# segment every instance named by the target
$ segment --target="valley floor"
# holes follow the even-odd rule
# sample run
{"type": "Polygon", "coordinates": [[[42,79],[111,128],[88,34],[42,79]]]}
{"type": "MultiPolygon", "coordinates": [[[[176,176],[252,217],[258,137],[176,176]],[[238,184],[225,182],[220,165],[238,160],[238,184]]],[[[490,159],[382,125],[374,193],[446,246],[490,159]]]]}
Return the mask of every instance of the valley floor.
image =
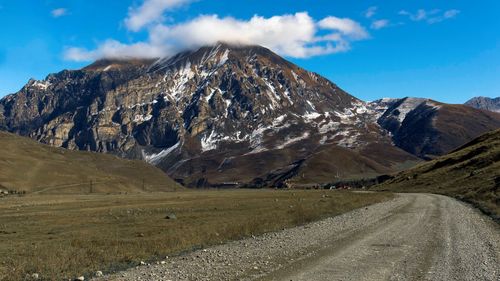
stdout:
{"type": "Polygon", "coordinates": [[[166,260],[159,264],[142,266],[120,273],[102,278],[104,280],[320,280],[500,280],[500,228],[496,223],[476,210],[454,199],[440,195],[424,194],[401,194],[395,199],[356,210],[345,214],[306,225],[197,251],[166,260]]]}
{"type": "Polygon", "coordinates": [[[154,263],[170,256],[265,233],[277,231],[343,213],[393,198],[392,193],[358,193],[343,191],[315,190],[265,190],[214,190],[202,191],[188,190],[177,192],[121,194],[61,195],[27,195],[22,197],[10,196],[0,199],[0,280],[71,280],[82,275],[88,278],[96,275],[97,271],[114,272],[136,266],[142,261],[154,263]]]}

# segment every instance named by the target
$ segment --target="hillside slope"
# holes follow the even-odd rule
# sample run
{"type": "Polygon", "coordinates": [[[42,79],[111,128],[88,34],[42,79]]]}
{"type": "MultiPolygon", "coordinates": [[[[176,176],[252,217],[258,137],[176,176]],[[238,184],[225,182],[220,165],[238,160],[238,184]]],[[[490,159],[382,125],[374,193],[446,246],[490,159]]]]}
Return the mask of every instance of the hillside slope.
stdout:
{"type": "Polygon", "coordinates": [[[379,125],[390,132],[395,145],[412,154],[425,159],[431,159],[445,154],[461,146],[487,132],[500,128],[500,114],[474,108],[464,105],[446,104],[428,99],[407,97],[402,99],[382,99],[369,104],[379,115],[377,121],[379,125]]]}
{"type": "Polygon", "coordinates": [[[395,178],[375,187],[375,189],[405,192],[426,192],[437,193],[455,197],[474,204],[497,219],[498,220],[500,216],[500,130],[497,130],[487,133],[449,154],[428,162],[419,165],[413,168],[398,174],[395,178]]]}
{"type": "Polygon", "coordinates": [[[75,151],[43,145],[31,139],[0,131],[0,187],[12,191],[24,191],[28,193],[90,193],[142,192],[146,190],[155,191],[166,191],[181,188],[177,184],[160,170],[141,161],[126,160],[110,155],[87,152],[75,151]]]}

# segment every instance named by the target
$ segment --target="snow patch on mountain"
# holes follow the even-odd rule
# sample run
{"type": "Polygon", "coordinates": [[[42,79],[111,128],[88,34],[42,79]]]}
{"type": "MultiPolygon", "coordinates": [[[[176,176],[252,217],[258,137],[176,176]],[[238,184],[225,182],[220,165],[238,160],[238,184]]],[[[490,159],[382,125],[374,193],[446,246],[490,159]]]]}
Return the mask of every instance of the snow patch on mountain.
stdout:
{"type": "Polygon", "coordinates": [[[228,49],[226,49],[223,54],[220,58],[218,65],[219,67],[223,65],[228,61],[229,57],[230,50],[228,49]]]}
{"type": "Polygon", "coordinates": [[[309,132],[305,132],[301,135],[296,137],[289,137],[281,144],[275,147],[275,149],[282,149],[293,144],[298,142],[302,140],[304,140],[308,138],[310,134],[309,132]]]}
{"type": "Polygon", "coordinates": [[[415,98],[406,98],[403,103],[400,104],[397,108],[398,112],[400,113],[396,115],[397,120],[401,123],[403,122],[409,112],[410,112],[423,103],[424,103],[428,100],[427,99],[415,98]]]}
{"type": "Polygon", "coordinates": [[[52,85],[51,82],[44,80],[45,81],[33,80],[31,87],[33,87],[42,90],[46,90],[52,85]]]}
{"type": "Polygon", "coordinates": [[[148,115],[136,115],[134,118],[133,122],[137,123],[141,123],[146,122],[152,119],[153,116],[150,114],[146,114],[148,115]]]}
{"type": "Polygon", "coordinates": [[[176,149],[180,147],[181,143],[182,142],[177,142],[176,144],[158,153],[150,154],[149,155],[144,152],[144,150],[142,150],[142,156],[145,161],[149,163],[154,165],[159,163],[162,159],[166,157],[172,152],[176,149]]]}

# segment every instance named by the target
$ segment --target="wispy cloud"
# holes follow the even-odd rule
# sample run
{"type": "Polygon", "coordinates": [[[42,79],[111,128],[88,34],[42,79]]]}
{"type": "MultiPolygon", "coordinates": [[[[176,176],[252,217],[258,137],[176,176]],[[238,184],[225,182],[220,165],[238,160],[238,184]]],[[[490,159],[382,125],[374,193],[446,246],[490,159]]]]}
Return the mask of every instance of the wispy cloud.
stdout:
{"type": "Polygon", "coordinates": [[[415,13],[411,13],[405,10],[401,10],[398,15],[406,16],[413,21],[424,21],[430,24],[441,22],[445,20],[451,19],[456,17],[461,11],[454,9],[443,11],[438,9],[430,10],[419,9],[415,13]]]}
{"type": "MultiPolygon", "coordinates": [[[[220,17],[216,15],[201,15],[189,21],[169,25],[162,23],[153,24],[148,29],[149,35],[147,41],[127,44],[111,39],[105,41],[93,50],[78,48],[68,48],[65,53],[65,58],[69,60],[86,61],[107,57],[123,58],[130,57],[141,57],[146,58],[171,56],[181,50],[190,49],[222,42],[241,44],[255,44],[265,46],[282,55],[291,57],[302,58],[348,51],[351,47],[351,42],[369,38],[369,34],[361,24],[349,18],[340,18],[331,16],[318,20],[313,19],[307,12],[295,13],[297,14],[276,15],[268,18],[256,15],[247,20],[230,17],[220,17]]],[[[137,28],[141,25],[133,25],[137,28]]]]}
{"type": "Polygon", "coordinates": [[[401,10],[399,13],[399,15],[406,16],[413,21],[421,21],[426,19],[430,13],[434,13],[438,10],[436,10],[429,12],[425,10],[421,9],[420,9],[415,13],[411,13],[405,10],[401,10]]]}
{"type": "Polygon", "coordinates": [[[75,47],[67,48],[64,54],[64,58],[67,60],[76,61],[87,61],[96,60],[102,58],[152,58],[161,57],[166,54],[169,53],[165,46],[156,46],[150,43],[140,42],[132,44],[125,44],[113,39],[109,39],[104,42],[95,50],[89,50],[82,48],[75,47]]]}
{"type": "Polygon", "coordinates": [[[382,20],[377,20],[373,21],[370,27],[372,29],[377,30],[385,28],[390,26],[390,21],[386,19],[380,19],[382,20]]]}
{"type": "Polygon", "coordinates": [[[455,18],[460,12],[459,10],[453,9],[454,10],[450,10],[443,12],[445,13],[439,16],[428,19],[428,23],[432,24],[435,23],[441,22],[445,20],[455,18]]]}
{"type": "Polygon", "coordinates": [[[55,9],[51,11],[51,15],[55,18],[58,18],[64,16],[68,14],[68,10],[64,8],[59,8],[55,9]]]}
{"type": "Polygon", "coordinates": [[[365,15],[366,18],[372,18],[377,12],[378,8],[379,7],[374,6],[370,7],[366,10],[364,15],[365,15]]]}
{"type": "Polygon", "coordinates": [[[138,31],[148,25],[153,23],[157,23],[163,21],[164,17],[163,16],[166,11],[171,10],[190,3],[196,0],[144,0],[143,4],[138,7],[133,7],[129,8],[129,12],[128,16],[125,20],[125,24],[129,30],[138,31]]]}
{"type": "Polygon", "coordinates": [[[350,38],[358,40],[365,39],[369,37],[368,33],[363,26],[357,22],[351,19],[347,18],[341,18],[330,16],[325,18],[318,22],[318,26],[323,29],[336,31],[350,38]]]}

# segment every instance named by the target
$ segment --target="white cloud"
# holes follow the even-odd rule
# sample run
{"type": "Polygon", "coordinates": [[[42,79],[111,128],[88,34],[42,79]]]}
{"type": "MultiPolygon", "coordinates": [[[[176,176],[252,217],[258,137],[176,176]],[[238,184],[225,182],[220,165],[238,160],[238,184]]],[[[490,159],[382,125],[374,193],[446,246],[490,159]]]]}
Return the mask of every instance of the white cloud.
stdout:
{"type": "Polygon", "coordinates": [[[405,10],[400,11],[399,14],[404,16],[408,16],[412,21],[421,21],[426,19],[430,13],[436,13],[436,10],[432,11],[429,12],[423,9],[419,9],[415,14],[411,13],[405,10]]]}
{"type": "Polygon", "coordinates": [[[114,40],[108,40],[104,42],[94,50],[87,50],[79,48],[68,48],[65,53],[65,58],[70,60],[85,61],[106,57],[141,57],[146,58],[170,56],[184,49],[191,49],[220,42],[239,44],[256,44],[269,48],[281,55],[300,58],[343,52],[349,50],[352,41],[370,38],[368,32],[356,21],[346,18],[328,17],[318,21],[314,20],[307,12],[293,14],[275,16],[267,18],[256,15],[248,20],[243,20],[230,17],[220,17],[216,15],[202,15],[189,21],[171,25],[157,24],[148,28],[149,36],[148,41],[131,44],[124,44],[114,40]]]}
{"type": "Polygon", "coordinates": [[[453,10],[449,10],[444,13],[444,17],[447,18],[452,18],[457,16],[460,12],[460,11],[456,9],[451,9],[453,10]]]}
{"type": "Polygon", "coordinates": [[[195,0],[145,0],[141,6],[134,8],[129,8],[129,12],[128,16],[125,20],[125,24],[129,30],[138,31],[143,28],[152,23],[157,23],[162,21],[164,12],[176,8],[194,1],[195,0]]]}
{"type": "Polygon", "coordinates": [[[348,37],[355,39],[365,39],[369,37],[369,36],[365,29],[357,22],[353,20],[346,18],[339,18],[332,16],[325,18],[318,23],[319,27],[326,29],[337,31],[348,37]]]}
{"type": "Polygon", "coordinates": [[[82,48],[71,47],[66,49],[64,56],[65,60],[78,61],[91,61],[103,58],[152,58],[161,57],[165,54],[169,54],[169,50],[165,47],[152,45],[153,44],[141,42],[133,44],[124,44],[115,40],[110,39],[101,44],[96,50],[89,50],[82,48]]]}
{"type": "Polygon", "coordinates": [[[444,12],[438,9],[430,10],[419,9],[416,13],[411,13],[405,10],[399,12],[400,15],[407,16],[410,20],[415,21],[425,21],[430,24],[441,22],[445,20],[453,18],[457,16],[461,12],[455,9],[444,11],[444,12]]]}
{"type": "Polygon", "coordinates": [[[459,10],[453,9],[452,10],[448,10],[443,13],[442,15],[430,18],[429,18],[427,22],[431,24],[441,22],[445,20],[455,18],[460,12],[459,10]]]}
{"type": "Polygon", "coordinates": [[[55,9],[51,11],[51,15],[55,18],[61,17],[67,15],[68,13],[67,9],[63,8],[57,8],[59,9],[55,9]]]}
{"type": "Polygon", "coordinates": [[[390,25],[390,21],[386,19],[380,19],[382,20],[377,20],[373,21],[370,27],[373,29],[378,30],[389,26],[390,25]]]}
{"type": "Polygon", "coordinates": [[[367,18],[371,18],[377,13],[378,7],[374,6],[373,6],[369,8],[368,8],[365,13],[365,17],[367,18]]]}

